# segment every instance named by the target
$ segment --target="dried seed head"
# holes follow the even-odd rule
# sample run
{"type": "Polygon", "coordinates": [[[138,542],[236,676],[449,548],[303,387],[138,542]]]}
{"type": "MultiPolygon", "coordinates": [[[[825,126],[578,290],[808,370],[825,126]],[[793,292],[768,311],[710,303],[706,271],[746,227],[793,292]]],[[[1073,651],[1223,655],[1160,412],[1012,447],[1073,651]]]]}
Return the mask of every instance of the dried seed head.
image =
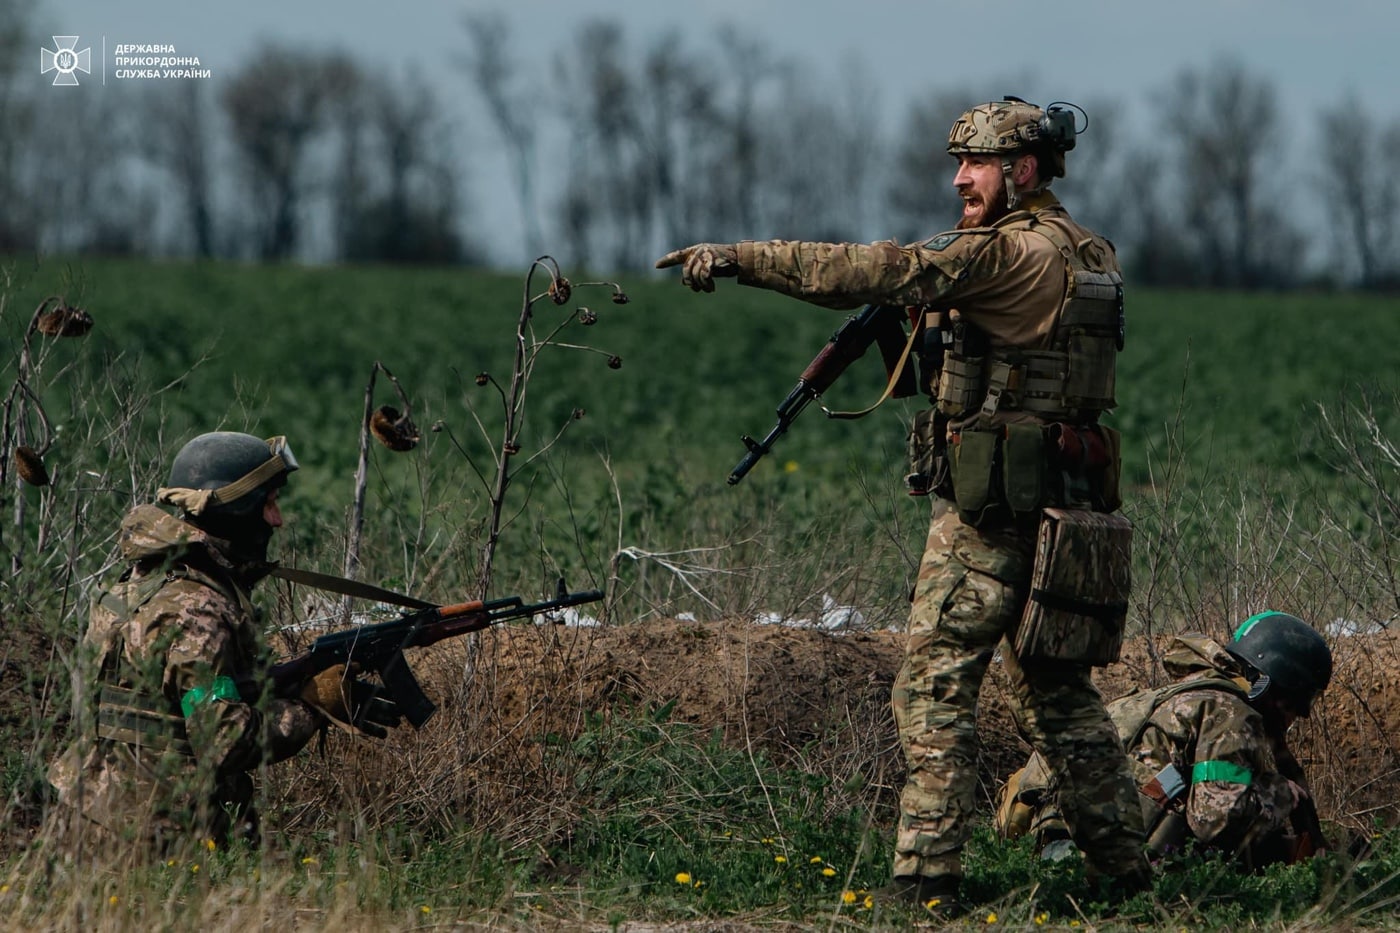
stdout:
{"type": "Polygon", "coordinates": [[[573,420],[581,420],[586,415],[585,409],[581,408],[574,408],[572,414],[573,420]]]}
{"type": "Polygon", "coordinates": [[[82,309],[70,306],[61,302],[57,307],[43,313],[36,323],[37,330],[46,336],[63,337],[81,337],[90,331],[94,322],[90,314],[82,309]]]}
{"type": "Polygon", "coordinates": [[[623,305],[627,304],[630,300],[629,296],[625,293],[617,290],[611,297],[611,299],[614,304],[623,305]]]}
{"type": "Polygon", "coordinates": [[[489,373],[483,371],[476,375],[475,380],[476,385],[481,386],[486,386],[490,378],[489,373]]]}
{"type": "Polygon", "coordinates": [[[562,305],[569,301],[572,291],[572,286],[568,279],[562,276],[558,276],[552,280],[548,292],[548,294],[555,305],[562,305]]]}
{"type": "Polygon", "coordinates": [[[416,426],[411,419],[394,408],[386,405],[382,406],[373,413],[370,423],[371,433],[388,449],[401,452],[411,450],[417,445],[421,436],[416,426]]]}
{"type": "Polygon", "coordinates": [[[50,485],[50,478],[42,459],[37,452],[30,447],[21,445],[15,448],[13,456],[16,472],[28,484],[38,487],[44,487],[50,485]]]}
{"type": "Polygon", "coordinates": [[[615,355],[608,357],[607,366],[612,369],[620,369],[622,365],[622,357],[615,355]]]}
{"type": "Polygon", "coordinates": [[[583,326],[590,326],[596,324],[598,317],[597,313],[586,307],[580,307],[577,312],[578,319],[583,326]]]}

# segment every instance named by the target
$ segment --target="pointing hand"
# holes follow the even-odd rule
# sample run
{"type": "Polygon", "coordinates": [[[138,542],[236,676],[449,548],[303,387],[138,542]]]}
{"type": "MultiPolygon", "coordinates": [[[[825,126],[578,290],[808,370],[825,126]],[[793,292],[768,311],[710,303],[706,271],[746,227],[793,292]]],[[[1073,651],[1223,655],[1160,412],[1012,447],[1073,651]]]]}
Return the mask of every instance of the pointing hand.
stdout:
{"type": "Polygon", "coordinates": [[[736,277],[739,273],[737,250],[733,244],[701,243],[670,252],[656,262],[654,267],[661,269],[682,265],[682,283],[698,292],[714,292],[714,277],[736,277]]]}

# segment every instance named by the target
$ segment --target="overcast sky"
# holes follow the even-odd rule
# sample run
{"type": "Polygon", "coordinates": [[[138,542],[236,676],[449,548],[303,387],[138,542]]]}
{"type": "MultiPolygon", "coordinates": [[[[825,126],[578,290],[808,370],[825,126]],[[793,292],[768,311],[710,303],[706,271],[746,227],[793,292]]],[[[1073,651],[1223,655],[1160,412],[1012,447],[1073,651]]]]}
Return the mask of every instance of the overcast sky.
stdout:
{"type": "MultiPolygon", "coordinates": [[[[43,33],[80,36],[77,48],[92,48],[92,74],[82,91],[100,93],[103,66],[110,86],[113,50],[117,44],[165,44],[198,58],[216,82],[235,71],[244,55],[263,39],[348,50],[366,67],[392,70],[414,63],[460,111],[455,118],[485,122],[474,93],[451,62],[466,46],[460,22],[464,12],[502,9],[512,24],[517,60],[547,77],[551,56],[562,53],[571,32],[589,18],[606,17],[627,22],[629,39],[639,45],[668,27],[692,35],[698,47],[712,41],[716,27],[731,23],[775,53],[835,77],[844,63],[857,57],[874,87],[889,90],[890,112],[881,114],[887,130],[920,88],[976,87],[981,74],[997,80],[985,88],[985,99],[1013,92],[1037,102],[1115,97],[1127,104],[1146,102],[1183,69],[1205,68],[1227,55],[1277,86],[1285,124],[1311,139],[1317,111],[1351,93],[1362,95],[1386,119],[1400,118],[1400,46],[1400,0],[1005,0],[990,2],[930,0],[606,0],[513,0],[506,4],[476,0],[220,0],[39,0],[36,24],[43,33]],[[1023,88],[1002,87],[1002,76],[1026,76],[1023,88]]],[[[473,200],[501,226],[513,225],[503,155],[490,147],[495,135],[483,127],[473,153],[473,200]]]]}

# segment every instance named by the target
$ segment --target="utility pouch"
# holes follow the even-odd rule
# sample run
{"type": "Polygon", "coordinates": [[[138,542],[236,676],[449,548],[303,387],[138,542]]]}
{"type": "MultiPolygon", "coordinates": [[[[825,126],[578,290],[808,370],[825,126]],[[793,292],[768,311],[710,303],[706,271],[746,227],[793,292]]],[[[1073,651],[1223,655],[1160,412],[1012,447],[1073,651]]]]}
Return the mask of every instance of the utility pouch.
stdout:
{"type": "Polygon", "coordinates": [[[1000,431],[962,431],[950,447],[950,466],[955,501],[961,520],[974,527],[980,522],[987,507],[994,503],[992,478],[1000,431]]]}
{"type": "Polygon", "coordinates": [[[927,495],[933,489],[937,471],[940,437],[938,413],[931,408],[915,413],[908,438],[909,472],[905,478],[909,494],[915,496],[927,495]]]}
{"type": "Polygon", "coordinates": [[[1122,505],[1120,488],[1121,468],[1121,432],[1099,424],[1098,429],[1107,451],[1107,463],[1104,467],[1100,476],[1098,509],[1105,512],[1116,512],[1122,505]]]}
{"type": "Polygon", "coordinates": [[[1036,660],[1070,662],[1101,666],[1117,661],[1121,649],[1131,577],[1131,523],[1120,515],[1080,510],[1044,508],[1037,540],[1030,595],[1013,643],[1017,657],[1024,662],[1036,660]]]}
{"type": "Polygon", "coordinates": [[[1014,516],[1019,517],[1033,513],[1046,503],[1046,460],[1044,434],[1039,424],[1011,424],[1006,427],[1006,436],[1003,443],[1002,466],[1003,496],[1014,516]]]}

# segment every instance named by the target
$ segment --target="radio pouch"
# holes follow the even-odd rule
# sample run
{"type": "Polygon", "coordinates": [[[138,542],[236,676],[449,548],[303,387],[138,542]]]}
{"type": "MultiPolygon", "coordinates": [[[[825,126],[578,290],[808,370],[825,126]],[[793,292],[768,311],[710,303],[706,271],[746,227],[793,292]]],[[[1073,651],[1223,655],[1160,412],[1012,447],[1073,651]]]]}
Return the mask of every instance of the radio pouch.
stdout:
{"type": "Polygon", "coordinates": [[[1046,508],[1039,525],[1030,596],[1012,646],[1021,661],[1061,661],[1103,666],[1119,659],[1130,590],[1132,524],[1121,515],[1079,510],[1046,508]]]}

